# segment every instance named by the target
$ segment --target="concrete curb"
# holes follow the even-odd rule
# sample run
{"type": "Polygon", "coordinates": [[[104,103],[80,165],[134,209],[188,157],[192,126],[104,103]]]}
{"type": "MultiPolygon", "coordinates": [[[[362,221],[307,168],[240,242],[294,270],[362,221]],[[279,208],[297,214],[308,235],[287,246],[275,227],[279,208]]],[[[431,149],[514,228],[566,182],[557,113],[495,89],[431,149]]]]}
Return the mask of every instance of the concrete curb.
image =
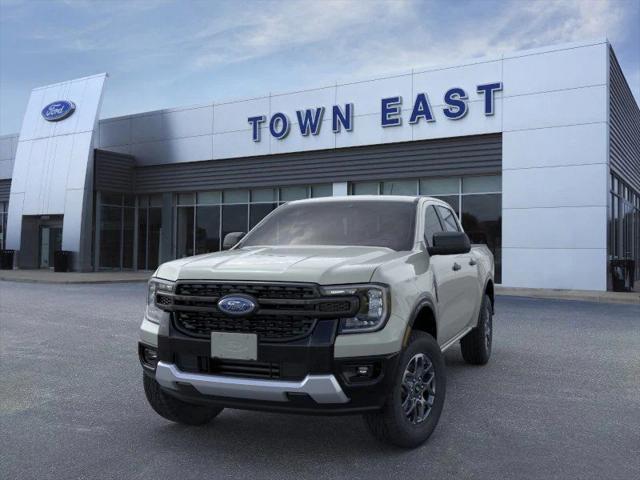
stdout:
{"type": "Polygon", "coordinates": [[[546,299],[552,299],[574,301],[584,301],[597,303],[628,304],[640,305],[640,293],[636,292],[608,292],[588,291],[566,290],[538,289],[503,287],[496,286],[496,295],[501,296],[509,296],[533,298],[546,299]]]}

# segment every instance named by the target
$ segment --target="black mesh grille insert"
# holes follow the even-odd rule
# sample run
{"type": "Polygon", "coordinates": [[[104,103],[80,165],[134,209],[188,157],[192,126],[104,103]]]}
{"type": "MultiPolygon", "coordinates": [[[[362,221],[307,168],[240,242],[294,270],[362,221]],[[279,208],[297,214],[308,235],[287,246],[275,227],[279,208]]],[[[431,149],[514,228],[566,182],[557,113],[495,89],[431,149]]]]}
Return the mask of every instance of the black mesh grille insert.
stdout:
{"type": "Polygon", "coordinates": [[[256,333],[261,340],[276,341],[282,341],[305,337],[311,333],[316,322],[315,318],[263,315],[240,318],[233,318],[222,316],[214,312],[176,312],[175,327],[186,335],[201,337],[209,337],[212,332],[256,333]]]}
{"type": "Polygon", "coordinates": [[[253,296],[258,300],[262,298],[277,299],[309,299],[319,297],[317,290],[313,286],[291,285],[259,284],[242,284],[226,283],[222,284],[212,283],[184,283],[177,286],[176,294],[181,295],[216,297],[220,297],[230,294],[244,294],[253,296]]]}

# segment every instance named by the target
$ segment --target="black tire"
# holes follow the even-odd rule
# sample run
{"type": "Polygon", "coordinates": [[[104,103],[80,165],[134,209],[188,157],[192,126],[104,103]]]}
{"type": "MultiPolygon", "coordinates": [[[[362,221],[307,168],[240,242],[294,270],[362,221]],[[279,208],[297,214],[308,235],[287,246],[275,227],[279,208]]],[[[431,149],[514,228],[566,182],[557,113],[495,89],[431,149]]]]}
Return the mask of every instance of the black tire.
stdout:
{"type": "Polygon", "coordinates": [[[489,296],[485,294],[479,314],[478,325],[460,340],[462,356],[467,363],[475,365],[483,365],[487,363],[491,355],[493,330],[492,322],[493,312],[491,301],[489,296]]]}
{"type": "MultiPolygon", "coordinates": [[[[431,435],[437,425],[444,404],[446,388],[446,381],[444,359],[441,351],[435,339],[429,334],[419,331],[413,331],[409,343],[401,353],[392,388],[388,395],[383,409],[379,412],[364,414],[365,423],[372,434],[380,441],[404,448],[414,448],[424,443],[431,435]],[[406,414],[403,408],[403,397],[406,398],[407,387],[402,383],[411,361],[421,354],[427,358],[431,364],[434,375],[433,379],[433,396],[429,395],[432,404],[429,412],[423,420],[417,423],[406,414]]],[[[424,399],[427,395],[427,391],[419,394],[424,399]]]]}
{"type": "Polygon", "coordinates": [[[187,425],[195,426],[204,425],[208,423],[221,412],[224,408],[210,407],[192,404],[182,401],[163,392],[158,383],[152,378],[147,375],[143,375],[144,390],[148,401],[152,408],[161,416],[170,421],[187,425]]]}

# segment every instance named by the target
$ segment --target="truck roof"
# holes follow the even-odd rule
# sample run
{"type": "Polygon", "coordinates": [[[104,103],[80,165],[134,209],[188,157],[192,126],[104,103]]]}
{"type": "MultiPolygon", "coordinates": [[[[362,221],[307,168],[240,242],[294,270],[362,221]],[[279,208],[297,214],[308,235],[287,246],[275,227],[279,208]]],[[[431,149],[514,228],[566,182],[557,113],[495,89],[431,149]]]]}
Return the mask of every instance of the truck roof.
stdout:
{"type": "Polygon", "coordinates": [[[423,196],[382,195],[350,195],[348,196],[340,196],[322,197],[307,199],[295,200],[286,203],[290,204],[309,203],[337,202],[350,201],[348,202],[359,201],[365,202],[370,201],[386,201],[416,203],[423,196]]]}

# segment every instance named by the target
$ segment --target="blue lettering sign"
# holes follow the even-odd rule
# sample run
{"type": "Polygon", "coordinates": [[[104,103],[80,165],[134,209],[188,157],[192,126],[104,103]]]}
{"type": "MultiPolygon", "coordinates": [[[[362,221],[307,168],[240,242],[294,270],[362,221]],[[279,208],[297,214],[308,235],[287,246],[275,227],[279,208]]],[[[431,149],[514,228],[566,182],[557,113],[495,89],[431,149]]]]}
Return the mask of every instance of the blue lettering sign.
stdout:
{"type": "Polygon", "coordinates": [[[252,138],[254,142],[260,142],[260,124],[266,121],[266,117],[263,115],[258,116],[250,117],[249,116],[248,121],[252,126],[252,138]]]}
{"type": "Polygon", "coordinates": [[[349,103],[345,105],[344,114],[338,105],[334,105],[332,111],[332,131],[335,133],[339,133],[341,129],[341,125],[346,131],[352,131],[353,127],[353,104],[349,103]]]}
{"type": "Polygon", "coordinates": [[[400,117],[402,100],[403,99],[399,96],[381,99],[381,126],[384,127],[398,126],[402,124],[402,118],[400,117]]]}
{"type": "Polygon", "coordinates": [[[451,88],[445,93],[444,100],[448,107],[443,109],[443,112],[448,119],[457,120],[463,118],[467,112],[467,105],[466,101],[468,98],[466,92],[461,88],[451,88]]]}
{"type": "MultiPolygon", "coordinates": [[[[248,121],[251,126],[253,142],[261,141],[260,134],[262,126],[268,120],[269,132],[275,138],[280,140],[285,138],[289,134],[291,125],[289,118],[284,112],[276,112],[269,119],[264,115],[248,117],[248,121]]],[[[462,119],[469,111],[469,99],[467,93],[463,88],[455,87],[447,90],[444,96],[444,103],[443,114],[447,119],[454,120],[462,119]]],[[[297,110],[296,114],[301,136],[319,135],[326,107],[320,107],[297,110]]],[[[382,127],[402,126],[402,96],[394,96],[381,99],[381,110],[380,121],[382,127]]],[[[415,97],[408,123],[412,125],[419,124],[422,119],[427,123],[437,121],[427,93],[418,93],[415,97]]],[[[351,102],[342,107],[334,104],[331,111],[332,132],[337,134],[343,130],[352,132],[354,121],[354,106],[351,102]]],[[[484,100],[484,116],[494,116],[496,106],[495,93],[503,90],[503,82],[492,82],[477,85],[476,90],[479,98],[484,100]]],[[[59,108],[57,104],[46,107],[52,111],[59,108]]]]}
{"type": "Polygon", "coordinates": [[[417,124],[421,118],[424,118],[426,122],[434,122],[435,120],[433,116],[427,95],[423,93],[419,93],[416,98],[409,122],[411,124],[417,124]]]}
{"type": "Polygon", "coordinates": [[[271,118],[269,125],[270,132],[273,137],[279,140],[284,139],[288,135],[290,126],[289,119],[284,113],[279,112],[274,114],[271,118]]]}
{"type": "Polygon", "coordinates": [[[486,116],[490,116],[494,114],[494,92],[502,90],[502,82],[495,82],[497,83],[492,83],[480,85],[477,86],[477,93],[484,95],[484,112],[486,116]]]}
{"type": "Polygon", "coordinates": [[[322,121],[322,119],[324,112],[324,107],[318,107],[313,112],[310,108],[303,111],[300,110],[296,112],[301,133],[304,136],[308,136],[310,132],[313,135],[318,135],[322,121]]]}

